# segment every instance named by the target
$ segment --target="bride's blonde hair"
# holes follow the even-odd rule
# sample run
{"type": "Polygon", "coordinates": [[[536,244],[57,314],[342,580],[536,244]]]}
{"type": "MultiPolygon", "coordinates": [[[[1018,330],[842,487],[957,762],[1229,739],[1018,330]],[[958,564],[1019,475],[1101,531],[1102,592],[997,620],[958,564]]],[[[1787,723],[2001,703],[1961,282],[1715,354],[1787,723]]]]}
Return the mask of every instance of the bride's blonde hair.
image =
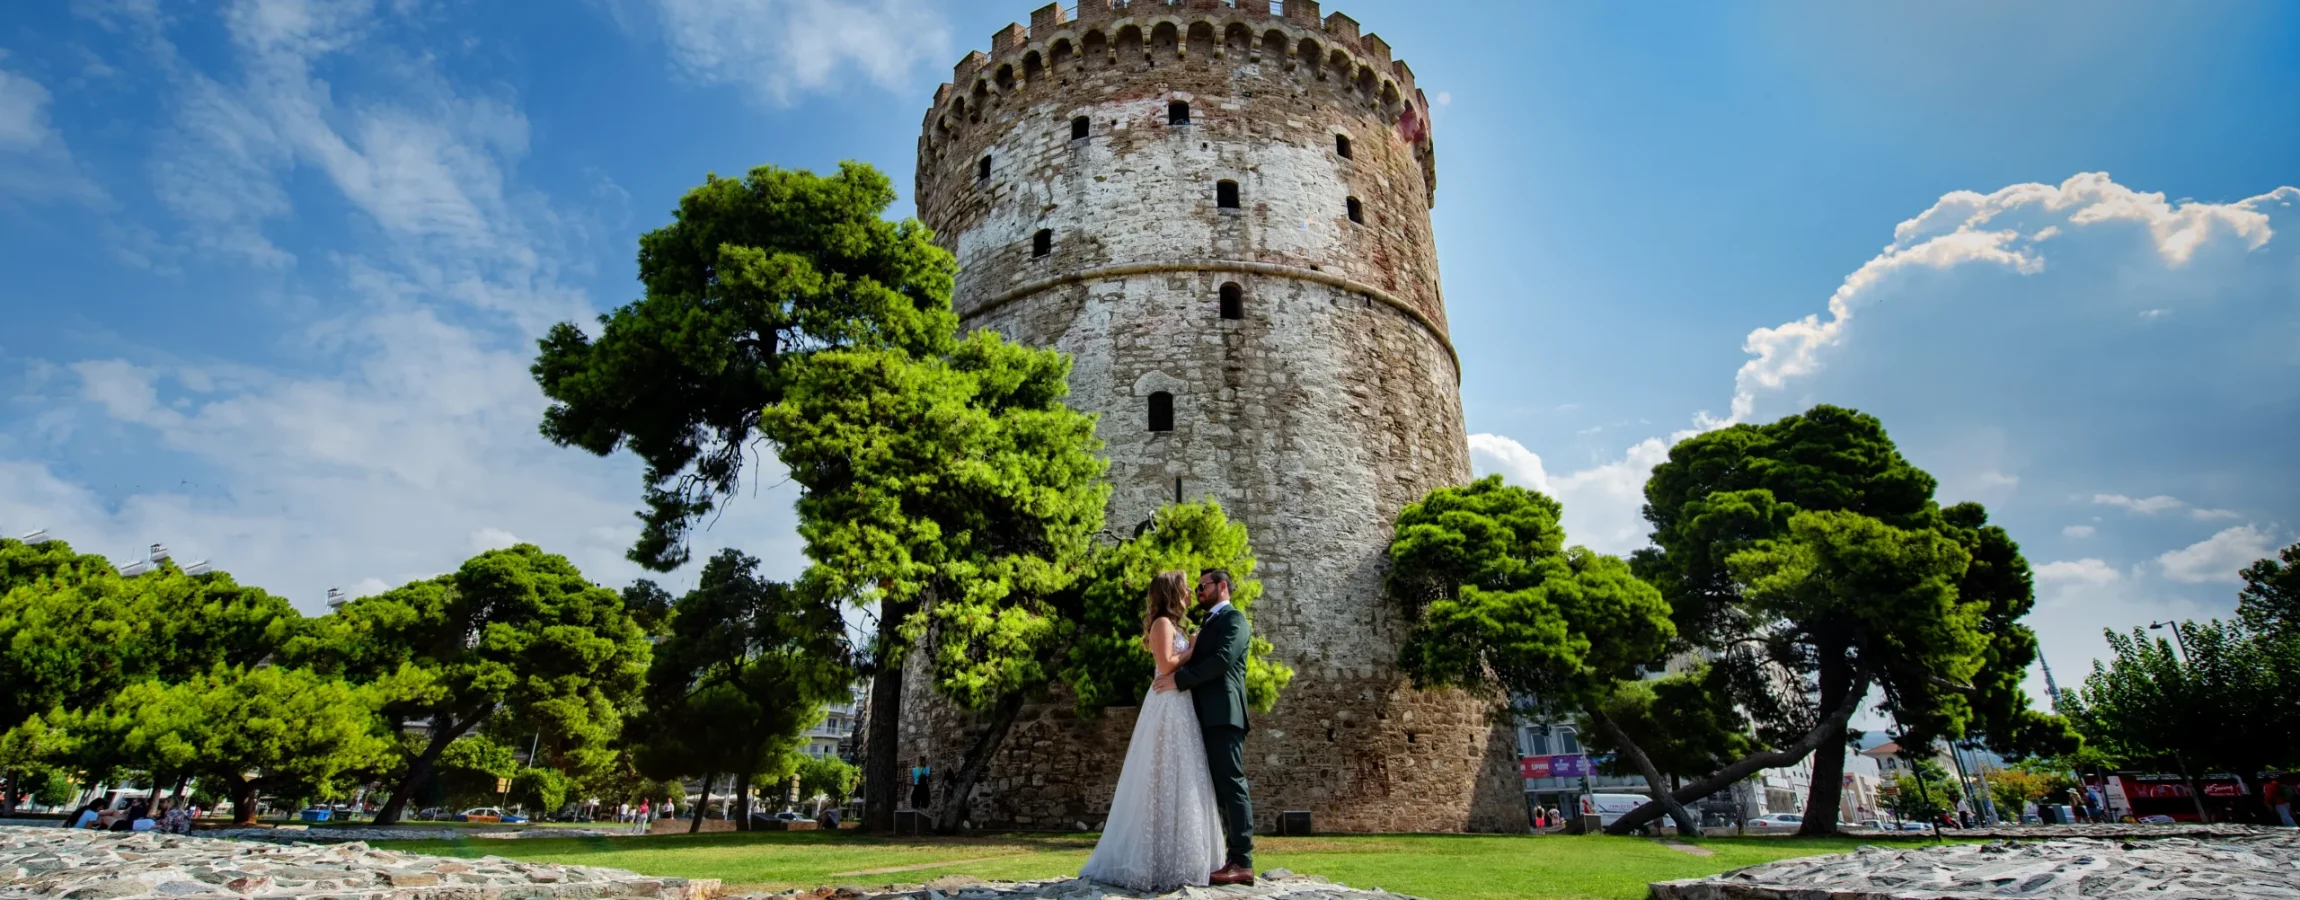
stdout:
{"type": "Polygon", "coordinates": [[[1159,572],[1153,579],[1147,592],[1146,609],[1144,624],[1146,631],[1158,618],[1172,618],[1178,629],[1184,623],[1188,607],[1188,592],[1185,573],[1177,570],[1159,572]]]}

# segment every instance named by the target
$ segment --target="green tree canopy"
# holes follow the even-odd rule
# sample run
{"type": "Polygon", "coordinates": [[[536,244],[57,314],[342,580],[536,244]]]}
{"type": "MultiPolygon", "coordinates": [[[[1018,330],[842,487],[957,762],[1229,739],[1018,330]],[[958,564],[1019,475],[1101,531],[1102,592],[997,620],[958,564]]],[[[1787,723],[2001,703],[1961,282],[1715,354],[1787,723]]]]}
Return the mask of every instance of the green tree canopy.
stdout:
{"type": "Polygon", "coordinates": [[[1724,676],[1723,669],[1702,665],[1656,679],[1619,682],[1597,707],[1620,728],[1629,741],[1619,745],[1588,715],[1581,716],[1577,728],[1581,743],[1591,752],[1614,755],[1602,768],[1609,774],[1620,776],[1641,775],[1623,754],[1625,746],[1639,747],[1662,775],[1696,780],[1760,750],[1746,716],[1730,702],[1730,689],[1716,682],[1724,676]]]}
{"type": "Polygon", "coordinates": [[[2290,713],[2294,688],[2300,688],[2300,641],[2250,631],[2237,622],[2178,623],[2178,639],[2157,638],[2138,628],[2129,634],[2105,633],[2112,653],[2107,661],[2097,660],[2082,686],[2064,691],[2061,705],[2092,745],[2124,761],[2193,775],[2205,771],[2231,772],[2250,777],[2264,771],[2300,768],[2300,718],[2290,713]]]}
{"type": "Polygon", "coordinates": [[[881,217],[897,197],[888,178],[866,164],[847,162],[832,177],[762,165],[740,180],[711,177],[682,197],[672,223],[641,236],[638,261],[645,297],[602,317],[596,337],[564,322],[542,339],[532,374],[552,402],[541,425],[547,439],[603,456],[627,447],[645,462],[643,532],[629,556],[650,569],[669,570],[686,562],[688,527],[735,493],[764,409],[779,402],[788,386],[790,361],[827,349],[884,347],[927,358],[948,349],[958,324],[949,304],[956,265],[917,221],[890,222],[881,217]]]}
{"type": "Polygon", "coordinates": [[[1109,491],[1092,417],[1066,407],[1068,359],[1058,352],[1011,345],[993,332],[975,331],[944,357],[916,358],[895,350],[822,351],[789,368],[783,402],[767,410],[761,426],[803,492],[797,510],[811,565],[806,590],[878,604],[880,627],[872,648],[875,673],[870,751],[873,784],[892,786],[892,724],[899,720],[899,665],[907,648],[921,646],[936,692],[991,720],[946,795],[959,799],[937,810],[938,827],[955,829],[971,786],[1025,700],[1052,680],[1071,623],[1059,616],[1058,602],[1084,569],[1109,491]]]}
{"type": "Polygon", "coordinates": [[[1907,821],[1930,822],[1953,807],[1958,789],[1943,767],[1927,759],[1916,759],[1911,762],[1913,772],[1902,772],[1879,790],[1879,804],[1907,821]]]}
{"type": "MultiPolygon", "coordinates": [[[[1232,575],[1231,605],[1249,617],[1263,587],[1253,575],[1257,566],[1245,525],[1229,520],[1218,502],[1211,500],[1169,506],[1154,514],[1151,528],[1138,536],[1095,551],[1088,573],[1074,592],[1078,609],[1063,616],[1078,625],[1062,665],[1060,680],[1068,686],[1081,713],[1141,702],[1155,676],[1155,665],[1143,644],[1145,600],[1150,582],[1159,571],[1182,571],[1193,585],[1206,569],[1224,569],[1232,575]]],[[[1291,669],[1270,657],[1274,649],[1268,641],[1256,636],[1249,644],[1246,688],[1250,709],[1267,712],[1294,675],[1291,669]]],[[[1202,619],[1203,611],[1193,610],[1193,619],[1202,619]]]]}
{"type": "Polygon", "coordinates": [[[103,707],[67,715],[63,727],[74,743],[102,743],[156,776],[190,774],[219,782],[230,796],[238,823],[253,823],[258,793],[278,790],[298,798],[348,772],[372,765],[390,749],[390,738],[378,728],[374,697],[369,690],[303,669],[267,666],[251,669],[226,667],[174,684],[148,679],[129,685],[103,707]]]}
{"type": "MultiPolygon", "coordinates": [[[[1390,551],[1388,591],[1412,624],[1399,653],[1399,664],[1419,688],[1456,687],[1481,696],[1511,700],[1544,718],[1577,713],[1589,717],[1647,779],[1658,796],[1666,796],[1667,786],[1649,760],[1603,709],[1603,702],[1621,682],[1638,678],[1647,665],[1658,668],[1674,634],[1668,607],[1653,587],[1636,577],[1622,559],[1565,546],[1558,502],[1538,492],[1505,484],[1498,475],[1464,486],[1439,488],[1399,512],[1390,551]]],[[[1675,804],[1669,804],[1682,832],[1698,835],[1698,823],[1675,804]]]]}
{"type": "MultiPolygon", "coordinates": [[[[1876,418],[1827,405],[1765,425],[1740,424],[1679,442],[1647,482],[1645,514],[1656,546],[1635,555],[1634,565],[1669,600],[1683,649],[1705,652],[1727,671],[1732,703],[1751,714],[1758,735],[1775,748],[1741,761],[1816,753],[1814,783],[1804,818],[1809,833],[1834,831],[1841,792],[1845,723],[1873,685],[1883,690],[1886,709],[1916,742],[1983,734],[1999,752],[2051,752],[2074,743],[2066,724],[2033,711],[2018,684],[2036,654],[2034,635],[2018,621],[2034,606],[2030,572],[2015,543],[1974,503],[1942,509],[1933,501],[1934,479],[1902,458],[1876,418]]],[[[1721,786],[1713,777],[1694,786],[1709,791],[1721,786]]]]}
{"type": "Polygon", "coordinates": [[[2283,549],[2276,558],[2258,560],[2239,573],[2245,584],[2239,593],[2237,618],[2255,632],[2285,636],[2300,635],[2300,542],[2283,549]]]}
{"type": "Polygon", "coordinates": [[[564,773],[552,768],[531,766],[518,769],[512,777],[509,793],[512,802],[532,811],[532,815],[543,816],[556,812],[566,802],[574,781],[564,773]]]}
{"type": "Polygon", "coordinates": [[[856,766],[834,756],[824,756],[806,758],[797,768],[798,790],[801,798],[824,797],[829,804],[842,804],[860,784],[861,772],[856,766]]]}
{"type": "MultiPolygon", "coordinates": [[[[285,599],[237,583],[221,572],[193,576],[166,561],[136,577],[121,577],[103,557],[76,553],[62,540],[35,545],[0,538],[0,736],[23,726],[36,714],[84,711],[111,700],[124,688],[146,678],[175,683],[203,675],[216,666],[252,666],[267,659],[304,624],[285,599]]],[[[77,743],[76,757],[49,759],[99,778],[120,763],[113,747],[77,743]]],[[[0,774],[13,780],[35,772],[0,763],[0,774]]],[[[16,792],[0,789],[0,814],[16,792]]]]}
{"type": "Polygon", "coordinates": [[[644,739],[662,738],[644,757],[650,776],[734,774],[737,780],[737,828],[749,829],[749,789],[755,777],[783,778],[794,768],[807,731],[821,720],[823,704],[845,697],[856,676],[839,599],[764,579],[758,572],[759,560],[729,548],[714,556],[705,566],[697,587],[672,605],[667,636],[657,645],[646,692],[650,709],[663,711],[644,739]]]}
{"type": "Polygon", "coordinates": [[[329,672],[376,685],[383,715],[395,732],[414,722],[427,722],[429,738],[405,761],[393,793],[377,815],[379,823],[396,822],[413,791],[452,742],[496,716],[507,713],[538,732],[546,755],[577,772],[605,762],[625,708],[637,697],[648,662],[648,645],[615,591],[589,583],[567,559],[524,544],[475,556],[452,573],[349,602],[336,614],[319,619],[310,635],[297,641],[290,654],[329,672]]]}

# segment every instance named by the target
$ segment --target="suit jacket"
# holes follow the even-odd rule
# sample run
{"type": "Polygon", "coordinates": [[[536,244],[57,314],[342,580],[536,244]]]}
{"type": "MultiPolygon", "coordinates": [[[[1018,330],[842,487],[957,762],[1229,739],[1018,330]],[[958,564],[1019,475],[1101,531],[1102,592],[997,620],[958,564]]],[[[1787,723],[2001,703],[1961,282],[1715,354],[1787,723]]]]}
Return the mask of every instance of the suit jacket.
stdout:
{"type": "Polygon", "coordinates": [[[1190,691],[1197,718],[1202,727],[1230,726],[1249,731],[1245,685],[1246,658],[1251,640],[1250,625],[1242,612],[1232,606],[1209,618],[1199,634],[1191,660],[1174,671],[1174,683],[1177,689],[1190,691]]]}

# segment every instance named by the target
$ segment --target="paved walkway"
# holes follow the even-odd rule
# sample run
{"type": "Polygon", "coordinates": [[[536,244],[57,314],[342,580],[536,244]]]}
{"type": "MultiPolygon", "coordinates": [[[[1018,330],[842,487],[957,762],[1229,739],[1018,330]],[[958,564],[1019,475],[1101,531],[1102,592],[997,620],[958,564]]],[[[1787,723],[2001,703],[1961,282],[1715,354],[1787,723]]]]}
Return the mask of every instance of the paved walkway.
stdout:
{"type": "Polygon", "coordinates": [[[1994,900],[2096,900],[2100,898],[2148,898],[2154,900],[2288,900],[2300,896],[2300,831],[2225,827],[2207,835],[2037,840],[1928,846],[1917,850],[1867,846],[1853,853],[1773,862],[1703,879],[1654,883],[1651,890],[1654,900],[1994,900]]]}
{"type": "Polygon", "coordinates": [[[363,843],[286,845],[144,833],[112,833],[50,828],[0,828],[0,898],[68,898],[72,900],[160,900],[164,898],[317,898],[325,900],[556,900],[563,898],[657,898],[706,900],[719,890],[717,881],[649,877],[614,869],[525,863],[494,857],[465,860],[373,849],[363,843]]]}

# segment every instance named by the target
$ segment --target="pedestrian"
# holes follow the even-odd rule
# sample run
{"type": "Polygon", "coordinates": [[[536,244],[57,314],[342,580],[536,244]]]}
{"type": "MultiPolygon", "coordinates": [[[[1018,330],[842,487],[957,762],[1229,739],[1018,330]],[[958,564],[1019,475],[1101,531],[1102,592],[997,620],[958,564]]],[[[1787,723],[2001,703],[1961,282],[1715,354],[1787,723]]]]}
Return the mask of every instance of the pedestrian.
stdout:
{"type": "Polygon", "coordinates": [[[2291,807],[2289,791],[2282,783],[2282,773],[2272,773],[2263,786],[2264,799],[2283,827],[2295,827],[2295,822],[2291,807]]]}
{"type": "Polygon", "coordinates": [[[2096,822],[2104,822],[2103,799],[2100,789],[2096,786],[2087,786],[2084,795],[2085,807],[2089,819],[2096,822]]]}
{"type": "Polygon", "coordinates": [[[2067,791],[2066,800],[2071,811],[2072,817],[2081,822],[2090,821],[2082,796],[2076,788],[2072,788],[2067,791]]]}

